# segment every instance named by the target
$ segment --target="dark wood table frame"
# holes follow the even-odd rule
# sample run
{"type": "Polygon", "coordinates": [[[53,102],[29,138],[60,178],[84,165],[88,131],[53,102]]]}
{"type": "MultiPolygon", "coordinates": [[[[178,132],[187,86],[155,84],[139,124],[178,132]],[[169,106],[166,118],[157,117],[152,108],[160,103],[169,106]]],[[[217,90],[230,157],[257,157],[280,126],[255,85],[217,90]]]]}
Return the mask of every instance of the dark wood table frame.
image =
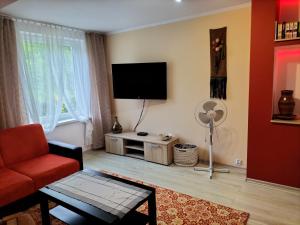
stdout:
{"type": "Polygon", "coordinates": [[[135,186],[146,190],[151,191],[151,194],[146,198],[138,203],[125,217],[120,220],[118,217],[92,205],[88,204],[55,191],[48,188],[43,188],[39,190],[40,204],[42,220],[42,225],[50,225],[50,214],[68,224],[82,225],[85,224],[111,224],[126,225],[130,224],[135,225],[145,224],[149,223],[149,225],[157,225],[156,212],[156,205],[155,188],[151,187],[131,181],[121,178],[88,169],[85,171],[90,173],[109,178],[135,186]],[[142,214],[135,210],[145,202],[148,201],[148,215],[142,214]],[[49,200],[59,205],[55,208],[49,211],[49,207],[48,202],[49,200]],[[69,216],[65,216],[68,214],[69,216]]]}

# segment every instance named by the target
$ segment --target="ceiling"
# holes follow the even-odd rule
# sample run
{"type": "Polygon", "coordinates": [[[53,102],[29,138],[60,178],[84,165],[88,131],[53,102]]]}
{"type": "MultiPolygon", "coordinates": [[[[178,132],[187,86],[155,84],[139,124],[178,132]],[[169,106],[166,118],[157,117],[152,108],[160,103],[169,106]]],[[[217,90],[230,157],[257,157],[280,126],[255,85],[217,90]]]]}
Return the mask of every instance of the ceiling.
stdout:
{"type": "Polygon", "coordinates": [[[199,16],[249,3],[252,0],[182,0],[181,4],[173,0],[18,0],[0,9],[0,13],[22,18],[35,20],[63,25],[88,30],[98,31],[107,33],[116,32],[167,23],[199,16]]]}

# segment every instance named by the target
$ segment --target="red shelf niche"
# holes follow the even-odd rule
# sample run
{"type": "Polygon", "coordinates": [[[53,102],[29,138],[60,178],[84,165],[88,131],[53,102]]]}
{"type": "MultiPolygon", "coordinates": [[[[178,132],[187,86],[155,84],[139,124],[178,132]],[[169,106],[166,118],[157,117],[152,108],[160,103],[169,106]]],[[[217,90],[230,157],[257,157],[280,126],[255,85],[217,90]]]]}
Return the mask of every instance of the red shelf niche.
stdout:
{"type": "Polygon", "coordinates": [[[300,115],[300,41],[298,45],[292,45],[276,47],[274,50],[274,64],[273,87],[273,114],[279,114],[278,107],[278,102],[281,95],[281,90],[293,90],[294,92],[293,96],[296,103],[294,111],[294,114],[300,115]]]}
{"type": "Polygon", "coordinates": [[[279,23],[286,22],[299,21],[300,19],[300,9],[299,11],[300,5],[300,0],[277,0],[276,11],[276,19],[278,22],[279,23]]]}

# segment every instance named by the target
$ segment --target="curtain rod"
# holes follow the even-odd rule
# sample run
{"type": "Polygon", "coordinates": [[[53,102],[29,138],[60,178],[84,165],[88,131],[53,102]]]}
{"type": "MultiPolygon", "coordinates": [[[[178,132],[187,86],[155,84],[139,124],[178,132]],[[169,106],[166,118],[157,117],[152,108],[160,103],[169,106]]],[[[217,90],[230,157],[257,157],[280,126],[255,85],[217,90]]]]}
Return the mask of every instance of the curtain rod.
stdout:
{"type": "Polygon", "coordinates": [[[107,35],[105,34],[107,33],[93,30],[86,30],[73,27],[61,25],[52,23],[39,21],[35,20],[25,19],[17,17],[14,17],[10,15],[5,14],[0,12],[0,16],[10,19],[13,21],[18,21],[29,22],[43,24],[48,25],[61,27],[67,29],[78,31],[82,31],[88,33],[96,33],[102,35],[107,35]]]}
{"type": "Polygon", "coordinates": [[[61,25],[47,22],[40,21],[27,19],[16,17],[9,15],[1,13],[0,12],[0,16],[4,17],[13,21],[17,21],[31,23],[43,25],[53,26],[56,27],[60,27],[60,28],[72,30],[77,31],[88,32],[85,30],[81,29],[68,26],[61,25]]]}

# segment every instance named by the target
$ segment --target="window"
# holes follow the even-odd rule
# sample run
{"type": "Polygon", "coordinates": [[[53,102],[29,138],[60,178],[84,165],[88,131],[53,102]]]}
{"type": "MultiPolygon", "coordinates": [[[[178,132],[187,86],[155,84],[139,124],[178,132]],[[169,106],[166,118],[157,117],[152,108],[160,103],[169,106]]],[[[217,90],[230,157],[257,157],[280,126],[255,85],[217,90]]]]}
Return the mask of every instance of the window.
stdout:
{"type": "Polygon", "coordinates": [[[90,91],[89,84],[88,65],[84,33],[80,31],[76,31],[48,25],[18,22],[16,26],[18,47],[18,52],[20,64],[22,88],[25,98],[25,103],[28,114],[32,122],[40,122],[44,127],[46,131],[50,131],[54,129],[57,123],[64,120],[75,119],[80,121],[89,119],[89,97],[90,91]]]}

